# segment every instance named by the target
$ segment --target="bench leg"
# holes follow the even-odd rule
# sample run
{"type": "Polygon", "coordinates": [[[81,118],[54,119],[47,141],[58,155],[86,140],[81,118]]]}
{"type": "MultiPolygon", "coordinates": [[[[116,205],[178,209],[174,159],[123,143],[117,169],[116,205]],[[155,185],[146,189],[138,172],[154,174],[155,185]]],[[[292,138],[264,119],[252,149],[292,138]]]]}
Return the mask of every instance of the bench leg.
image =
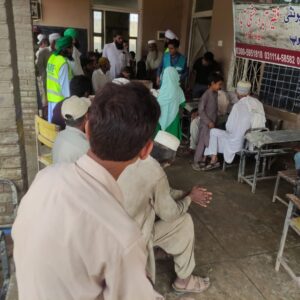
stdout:
{"type": "Polygon", "coordinates": [[[256,156],[255,170],[254,171],[252,185],[252,190],[251,188],[252,193],[255,193],[257,181],[258,174],[259,172],[261,156],[261,150],[259,150],[256,156]]]}
{"type": "Polygon", "coordinates": [[[285,220],[283,231],[280,243],[280,245],[276,261],[275,270],[278,271],[279,271],[281,261],[285,244],[288,231],[291,217],[293,209],[293,204],[290,200],[289,204],[285,220]]]}
{"type": "Polygon", "coordinates": [[[280,181],[280,177],[281,176],[277,175],[276,183],[275,185],[274,192],[272,200],[272,202],[275,202],[276,201],[276,197],[278,192],[278,189],[280,181]]]}

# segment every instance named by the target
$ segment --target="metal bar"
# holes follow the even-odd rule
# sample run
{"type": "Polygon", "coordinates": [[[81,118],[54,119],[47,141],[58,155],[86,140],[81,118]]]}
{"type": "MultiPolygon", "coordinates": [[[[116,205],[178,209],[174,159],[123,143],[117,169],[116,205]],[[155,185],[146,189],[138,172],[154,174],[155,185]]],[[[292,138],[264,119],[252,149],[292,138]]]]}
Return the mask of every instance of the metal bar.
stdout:
{"type": "Polygon", "coordinates": [[[257,175],[259,171],[260,165],[260,160],[261,150],[260,148],[255,158],[256,160],[254,174],[253,179],[252,190],[251,188],[252,193],[255,193],[256,187],[257,175]]]}
{"type": "Polygon", "coordinates": [[[280,177],[278,173],[276,181],[273,195],[272,202],[276,202],[275,201],[277,198],[278,189],[280,181],[280,177]]]}
{"type": "Polygon", "coordinates": [[[276,271],[279,271],[280,266],[282,259],[281,259],[282,257],[286,239],[289,227],[291,215],[292,215],[293,207],[293,202],[290,201],[289,203],[287,212],[284,225],[283,231],[280,243],[280,245],[277,257],[275,268],[276,271]]]}

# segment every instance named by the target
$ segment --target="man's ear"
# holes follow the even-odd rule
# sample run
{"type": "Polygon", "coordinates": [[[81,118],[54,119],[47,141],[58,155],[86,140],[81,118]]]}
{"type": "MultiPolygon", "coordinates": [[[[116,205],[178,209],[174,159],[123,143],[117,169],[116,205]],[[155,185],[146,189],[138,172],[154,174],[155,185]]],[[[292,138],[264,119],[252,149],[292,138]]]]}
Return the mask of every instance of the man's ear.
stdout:
{"type": "Polygon", "coordinates": [[[153,141],[150,139],[141,150],[139,153],[139,157],[141,160],[145,160],[149,155],[151,152],[153,148],[153,141]]]}
{"type": "Polygon", "coordinates": [[[85,132],[88,142],[90,139],[90,130],[89,121],[88,119],[85,123],[85,132]]]}

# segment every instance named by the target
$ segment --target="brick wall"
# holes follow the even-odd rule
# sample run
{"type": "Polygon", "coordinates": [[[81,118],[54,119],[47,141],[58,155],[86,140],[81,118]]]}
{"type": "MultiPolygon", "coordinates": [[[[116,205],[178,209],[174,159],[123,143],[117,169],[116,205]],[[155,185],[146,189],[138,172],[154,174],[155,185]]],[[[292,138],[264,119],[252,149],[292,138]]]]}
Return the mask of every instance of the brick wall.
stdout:
{"type": "MultiPolygon", "coordinates": [[[[37,169],[35,145],[34,122],[34,116],[37,111],[36,91],[32,31],[29,2],[28,0],[0,0],[0,178],[9,179],[14,181],[18,188],[20,195],[25,191],[35,175],[37,169]]],[[[0,185],[0,216],[4,214],[7,207],[8,191],[0,185]]]]}

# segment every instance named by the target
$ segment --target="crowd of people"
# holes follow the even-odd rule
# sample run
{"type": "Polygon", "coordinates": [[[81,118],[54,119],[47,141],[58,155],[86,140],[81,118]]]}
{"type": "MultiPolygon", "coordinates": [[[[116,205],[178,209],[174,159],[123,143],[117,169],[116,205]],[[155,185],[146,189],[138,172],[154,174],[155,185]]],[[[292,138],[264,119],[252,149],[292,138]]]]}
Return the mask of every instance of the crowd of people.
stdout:
{"type": "MultiPolygon", "coordinates": [[[[20,299],[163,299],[154,289],[156,249],[160,249],[162,254],[173,257],[176,276],[172,286],[175,291],[201,293],[210,286],[210,279],[193,274],[196,263],[194,255],[195,239],[193,221],[187,211],[192,202],[206,208],[212,199],[212,193],[197,184],[187,192],[170,188],[164,168],[173,163],[182,139],[180,113],[186,102],[184,84],[188,77],[187,58],[178,51],[180,40],[170,29],[165,32],[166,41],[164,53],[160,52],[154,39],[148,42],[149,52],[146,58],[136,64],[134,55],[127,50],[122,36],[116,32],[113,42],[105,45],[102,54],[93,52],[83,55],[79,52],[78,32],[70,27],[62,36],[56,33],[49,35],[50,47],[44,35],[38,35],[37,67],[43,83],[48,105],[47,121],[60,125],[60,130],[53,147],[53,165],[38,173],[31,187],[22,200],[13,228],[14,254],[20,299]],[[141,79],[150,79],[156,89],[150,90],[140,83],[129,82],[134,76],[141,79]]],[[[218,95],[224,82],[219,65],[215,61],[212,53],[208,52],[194,63],[192,72],[195,80],[193,95],[197,98],[201,97],[192,135],[195,154],[192,166],[194,170],[209,170],[219,165],[217,153],[223,153],[225,161],[232,162],[235,153],[242,147],[244,133],[250,128],[263,127],[265,120],[262,106],[258,100],[250,96],[251,84],[243,81],[238,83],[236,102],[229,113],[228,104],[221,114],[229,116],[224,131],[218,124],[218,113],[221,107],[218,95]],[[206,157],[211,157],[209,164],[206,157]]]]}

